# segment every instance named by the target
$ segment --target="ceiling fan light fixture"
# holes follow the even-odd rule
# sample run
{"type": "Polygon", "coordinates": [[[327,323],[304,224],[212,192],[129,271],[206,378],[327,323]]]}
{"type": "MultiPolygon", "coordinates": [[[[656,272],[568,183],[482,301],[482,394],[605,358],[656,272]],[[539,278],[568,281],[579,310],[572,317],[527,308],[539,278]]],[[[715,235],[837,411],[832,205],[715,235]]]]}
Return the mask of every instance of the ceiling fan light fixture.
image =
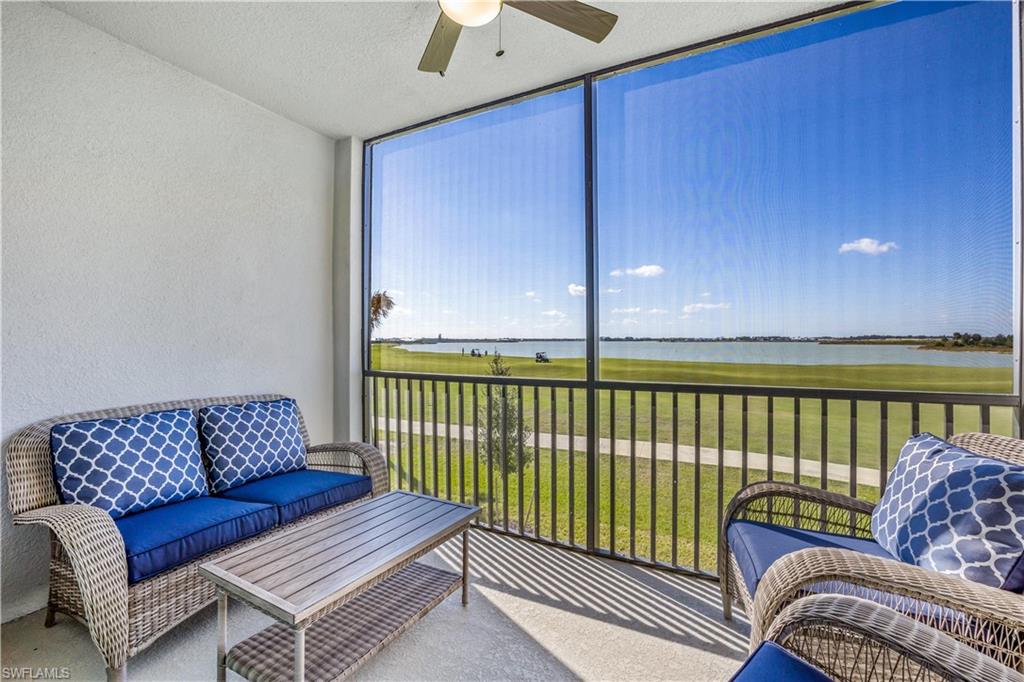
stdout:
{"type": "Polygon", "coordinates": [[[497,17],[502,7],[502,0],[438,0],[441,11],[452,20],[465,27],[479,27],[488,23],[497,17]]]}

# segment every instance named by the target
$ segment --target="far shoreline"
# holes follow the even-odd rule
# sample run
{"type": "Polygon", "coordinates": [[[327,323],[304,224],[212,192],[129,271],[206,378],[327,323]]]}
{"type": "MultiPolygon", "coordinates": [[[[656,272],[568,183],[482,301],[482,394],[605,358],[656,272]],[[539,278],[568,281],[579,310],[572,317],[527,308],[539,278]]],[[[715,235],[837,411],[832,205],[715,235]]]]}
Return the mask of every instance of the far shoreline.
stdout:
{"type": "MultiPolygon", "coordinates": [[[[913,347],[918,350],[954,352],[983,352],[1009,354],[1013,352],[1013,345],[945,345],[943,337],[906,336],[902,337],[817,337],[811,338],[789,337],[741,337],[719,338],[666,338],[644,337],[600,337],[601,342],[695,343],[813,343],[819,345],[869,345],[913,347]]],[[[442,343],[447,344],[455,343],[476,344],[506,343],[568,342],[585,343],[585,338],[549,337],[527,338],[523,337],[489,338],[440,338],[403,339],[397,338],[373,339],[370,344],[380,344],[405,346],[416,345],[428,346],[442,343]]]]}
{"type": "Polygon", "coordinates": [[[897,338],[859,339],[839,339],[819,340],[818,343],[822,345],[887,345],[914,346],[916,350],[955,352],[987,352],[1009,354],[1013,352],[1012,346],[983,345],[965,345],[959,346],[939,344],[942,340],[939,336],[932,338],[897,338]]]}

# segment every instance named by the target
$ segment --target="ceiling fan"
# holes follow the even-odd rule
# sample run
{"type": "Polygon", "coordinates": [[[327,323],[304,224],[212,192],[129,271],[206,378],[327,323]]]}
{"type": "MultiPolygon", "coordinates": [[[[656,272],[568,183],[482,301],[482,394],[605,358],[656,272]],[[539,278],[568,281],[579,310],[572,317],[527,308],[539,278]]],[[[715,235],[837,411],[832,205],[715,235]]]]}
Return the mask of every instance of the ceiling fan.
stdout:
{"type": "Polygon", "coordinates": [[[509,6],[597,43],[601,42],[613,28],[618,16],[575,0],[438,0],[441,11],[418,67],[420,71],[439,73],[443,74],[447,68],[462,28],[483,26],[496,18],[505,4],[509,6]]]}

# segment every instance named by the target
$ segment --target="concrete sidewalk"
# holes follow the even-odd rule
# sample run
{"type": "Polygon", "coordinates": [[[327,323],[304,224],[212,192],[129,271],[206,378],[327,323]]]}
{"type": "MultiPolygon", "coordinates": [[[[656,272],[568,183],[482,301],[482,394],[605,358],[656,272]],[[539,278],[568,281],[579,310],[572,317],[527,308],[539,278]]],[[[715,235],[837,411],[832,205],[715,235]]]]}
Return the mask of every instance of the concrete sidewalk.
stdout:
{"type": "MultiPolygon", "coordinates": [[[[829,462],[827,468],[828,480],[847,483],[851,480],[849,465],[829,462]]],[[[792,456],[772,455],[774,473],[794,475],[796,463],[792,456]]],[[[858,484],[880,486],[880,474],[878,469],[858,466],[856,470],[858,484]]],[[[747,470],[767,471],[769,458],[765,453],[747,452],[747,470]]],[[[820,478],[821,468],[818,459],[801,458],[799,463],[801,476],[820,478]]],[[[742,451],[725,449],[722,453],[723,465],[729,468],[741,469],[743,465],[742,451]]],[[[717,466],[719,459],[719,449],[712,447],[700,447],[700,465],[717,466]]],[[[696,463],[697,455],[694,446],[679,444],[678,449],[678,462],[691,464],[696,463]]],[[[671,443],[658,442],[653,453],[658,460],[671,461],[673,456],[673,448],[671,443]]],[[[636,458],[650,460],[652,456],[652,445],[648,439],[636,442],[636,458]]],[[[438,438],[445,438],[449,425],[453,442],[459,440],[459,425],[439,423],[436,431],[438,438]]],[[[392,436],[392,448],[398,425],[398,419],[377,418],[377,427],[381,431],[388,427],[392,436]]],[[[626,439],[615,439],[615,455],[627,458],[630,454],[630,441],[626,439]]],[[[552,435],[541,431],[537,436],[541,448],[550,450],[552,446],[552,435]]],[[[569,451],[570,439],[567,434],[558,434],[555,439],[557,449],[569,451]]],[[[576,436],[572,442],[574,451],[582,453],[586,451],[586,437],[576,436]]],[[[608,438],[599,438],[599,449],[602,454],[612,454],[612,441],[608,438]]],[[[471,425],[464,426],[465,443],[471,443],[476,439],[471,425]]],[[[427,421],[423,426],[423,435],[431,439],[435,432],[434,425],[427,421]]],[[[413,420],[412,434],[418,437],[421,432],[418,420],[413,420]]],[[[409,422],[402,420],[402,432],[404,437],[408,436],[409,422]]],[[[403,441],[403,448],[408,445],[403,441]]],[[[531,435],[530,444],[534,441],[531,435]]]]}

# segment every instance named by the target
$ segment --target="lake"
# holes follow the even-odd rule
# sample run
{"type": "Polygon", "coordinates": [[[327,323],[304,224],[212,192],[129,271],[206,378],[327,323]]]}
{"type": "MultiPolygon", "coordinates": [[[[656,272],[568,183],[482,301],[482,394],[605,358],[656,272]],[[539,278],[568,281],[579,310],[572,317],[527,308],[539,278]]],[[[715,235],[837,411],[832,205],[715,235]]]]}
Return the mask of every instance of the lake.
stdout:
{"type": "MultiPolygon", "coordinates": [[[[1012,354],[989,352],[956,352],[933,350],[920,350],[915,346],[893,345],[841,345],[804,342],[621,341],[606,341],[601,344],[601,357],[647,360],[757,364],[826,365],[867,365],[888,364],[986,368],[1011,368],[1013,364],[1012,354]]],[[[518,341],[514,342],[447,342],[407,344],[398,347],[414,352],[469,353],[472,348],[510,356],[532,357],[538,352],[546,352],[550,358],[571,358],[585,356],[584,341],[518,341]]]]}

